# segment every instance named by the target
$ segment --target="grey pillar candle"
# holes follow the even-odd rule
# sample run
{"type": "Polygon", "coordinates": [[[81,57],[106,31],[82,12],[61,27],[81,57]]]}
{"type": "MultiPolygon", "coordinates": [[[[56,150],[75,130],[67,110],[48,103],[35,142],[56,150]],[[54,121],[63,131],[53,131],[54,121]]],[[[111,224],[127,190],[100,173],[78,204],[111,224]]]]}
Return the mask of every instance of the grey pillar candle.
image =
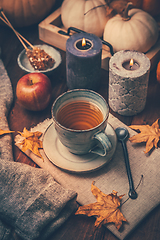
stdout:
{"type": "Polygon", "coordinates": [[[89,89],[96,90],[98,87],[100,83],[101,57],[102,51],[102,43],[100,39],[96,36],[92,34],[86,33],[79,33],[73,35],[67,40],[66,45],[66,69],[67,85],[69,89],[89,89]],[[86,46],[82,48],[82,39],[85,38],[86,42],[86,46]]]}
{"type": "Polygon", "coordinates": [[[150,70],[150,61],[148,57],[144,54],[139,52],[133,51],[122,50],[114,54],[111,58],[109,62],[109,105],[111,109],[115,112],[119,113],[120,115],[129,116],[135,115],[142,111],[145,108],[148,87],[148,83],[150,70]],[[128,63],[132,58],[134,63],[133,67],[128,67],[128,63]]]}

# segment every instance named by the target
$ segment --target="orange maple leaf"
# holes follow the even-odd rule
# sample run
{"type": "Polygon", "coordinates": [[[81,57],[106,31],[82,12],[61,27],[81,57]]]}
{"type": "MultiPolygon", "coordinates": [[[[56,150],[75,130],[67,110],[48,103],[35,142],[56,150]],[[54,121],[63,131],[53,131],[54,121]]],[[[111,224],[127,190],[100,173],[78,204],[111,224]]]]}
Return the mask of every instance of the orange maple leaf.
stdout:
{"type": "Polygon", "coordinates": [[[117,191],[114,191],[110,194],[109,195],[105,194],[99,189],[94,185],[94,182],[92,182],[91,189],[92,192],[95,197],[96,197],[97,201],[97,202],[82,206],[79,207],[75,214],[77,214],[75,215],[81,214],[89,216],[96,216],[97,218],[95,222],[95,226],[96,228],[101,226],[102,224],[113,223],[114,223],[117,229],[119,230],[121,226],[123,221],[127,221],[119,209],[121,205],[121,198],[125,195],[117,196],[117,191]]]}
{"type": "Polygon", "coordinates": [[[139,130],[141,132],[129,138],[130,141],[134,143],[137,143],[146,142],[146,148],[145,153],[148,153],[153,147],[158,148],[158,146],[157,145],[160,139],[160,135],[159,122],[158,124],[159,120],[158,118],[151,126],[149,125],[132,125],[129,127],[135,130],[139,130]]]}
{"type": "Polygon", "coordinates": [[[23,132],[18,132],[20,133],[22,137],[24,137],[23,141],[20,143],[22,146],[22,151],[24,152],[28,149],[38,156],[43,159],[40,153],[39,154],[39,149],[43,148],[42,143],[42,142],[39,138],[41,137],[42,133],[38,131],[34,132],[32,132],[28,131],[25,127],[23,130],[23,132]]]}
{"type": "MultiPolygon", "coordinates": [[[[0,136],[3,135],[11,133],[13,133],[15,131],[5,130],[0,129],[0,136]]],[[[1,116],[0,118],[1,120],[1,116]]]]}
{"type": "Polygon", "coordinates": [[[0,135],[8,134],[13,132],[15,131],[4,130],[0,129],[0,135]]]}

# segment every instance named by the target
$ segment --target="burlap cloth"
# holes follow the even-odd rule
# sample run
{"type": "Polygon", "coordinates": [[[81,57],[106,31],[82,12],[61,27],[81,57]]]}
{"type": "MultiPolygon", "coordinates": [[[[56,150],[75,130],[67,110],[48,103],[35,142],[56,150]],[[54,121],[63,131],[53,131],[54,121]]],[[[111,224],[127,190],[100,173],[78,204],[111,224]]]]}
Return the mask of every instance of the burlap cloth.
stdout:
{"type": "MultiPolygon", "coordinates": [[[[139,184],[142,174],[143,178],[137,190],[138,197],[135,201],[130,199],[122,205],[121,210],[128,222],[129,223],[124,223],[122,228],[119,232],[113,225],[108,226],[111,232],[120,239],[124,239],[136,226],[147,214],[159,204],[160,200],[160,193],[159,189],[160,185],[160,172],[159,149],[155,149],[150,155],[145,155],[145,144],[134,144],[127,140],[127,145],[131,168],[135,187],[139,184]]],[[[59,183],[66,188],[70,188],[74,190],[78,193],[78,202],[83,205],[97,201],[91,192],[91,185],[92,181],[95,181],[95,185],[102,191],[107,194],[111,193],[114,190],[118,192],[118,195],[125,194],[122,201],[123,203],[128,197],[128,191],[129,187],[124,160],[122,147],[120,142],[118,142],[116,151],[111,161],[106,165],[100,169],[94,172],[79,174],[66,172],[53,165],[46,157],[42,149],[41,153],[44,158],[44,161],[27,150],[26,154],[36,163],[42,168],[50,172],[59,183]]],[[[126,126],[120,121],[112,115],[110,113],[108,122],[115,128],[121,126],[127,127],[131,136],[136,133],[126,126]]],[[[30,131],[40,130],[38,131],[44,132],[48,126],[52,123],[52,119],[46,119],[44,122],[37,125],[30,131]]],[[[17,138],[18,143],[18,135],[17,138]]]]}
{"type": "MultiPolygon", "coordinates": [[[[66,189],[56,182],[52,175],[43,169],[37,169],[25,164],[14,162],[12,151],[12,143],[11,134],[0,136],[0,240],[12,240],[13,238],[12,232],[16,232],[24,239],[29,240],[36,239],[40,240],[48,239],[48,236],[54,232],[77,208],[76,199],[76,191],[66,189]]],[[[9,129],[7,120],[8,112],[11,106],[13,99],[13,95],[11,83],[3,64],[0,58],[0,129],[7,130],[9,129]]]]}

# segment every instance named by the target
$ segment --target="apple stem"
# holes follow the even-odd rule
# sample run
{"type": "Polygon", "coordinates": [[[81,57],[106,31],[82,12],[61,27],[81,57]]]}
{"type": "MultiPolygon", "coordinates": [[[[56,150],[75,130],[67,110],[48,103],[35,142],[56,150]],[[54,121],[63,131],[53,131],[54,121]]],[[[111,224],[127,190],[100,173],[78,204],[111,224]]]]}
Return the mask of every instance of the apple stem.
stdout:
{"type": "Polygon", "coordinates": [[[29,85],[33,85],[33,83],[32,78],[30,82],[31,84],[29,85]]]}

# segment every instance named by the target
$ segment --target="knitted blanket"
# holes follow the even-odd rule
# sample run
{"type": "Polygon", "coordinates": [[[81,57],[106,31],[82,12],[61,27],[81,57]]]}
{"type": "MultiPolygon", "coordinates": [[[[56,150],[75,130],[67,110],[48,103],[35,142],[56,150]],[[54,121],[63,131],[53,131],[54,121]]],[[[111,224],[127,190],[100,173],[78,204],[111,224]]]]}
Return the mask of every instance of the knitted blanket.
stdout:
{"type": "MultiPolygon", "coordinates": [[[[42,169],[37,169],[22,163],[14,162],[12,151],[12,143],[11,134],[0,136],[0,240],[12,240],[13,238],[12,234],[13,230],[24,239],[29,240],[38,238],[38,240],[43,240],[47,239],[49,235],[53,233],[57,228],[63,224],[77,207],[76,200],[77,195],[75,191],[69,190],[59,185],[49,173],[49,172],[42,169]]],[[[0,58],[0,129],[9,130],[7,118],[13,99],[13,95],[11,83],[3,64],[2,60],[0,58]]]]}

